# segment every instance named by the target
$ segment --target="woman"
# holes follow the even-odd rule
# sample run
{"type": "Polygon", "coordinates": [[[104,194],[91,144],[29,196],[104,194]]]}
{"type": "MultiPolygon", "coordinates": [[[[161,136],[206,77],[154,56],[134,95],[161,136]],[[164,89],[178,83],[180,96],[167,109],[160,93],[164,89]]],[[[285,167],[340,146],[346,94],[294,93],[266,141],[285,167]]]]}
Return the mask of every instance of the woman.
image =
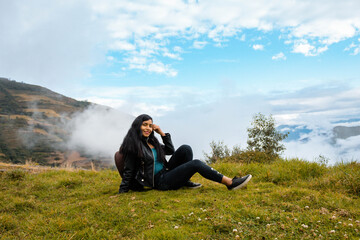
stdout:
{"type": "Polygon", "coordinates": [[[146,114],[142,114],[133,121],[132,125],[124,139],[119,151],[124,158],[125,162],[119,193],[129,192],[129,190],[140,191],[144,189],[144,187],[153,188],[160,190],[174,190],[183,187],[198,188],[201,184],[191,182],[190,178],[196,173],[210,180],[226,185],[229,190],[235,190],[243,187],[248,183],[252,176],[250,175],[240,178],[236,177],[232,179],[223,175],[199,160],[193,160],[192,149],[187,145],[183,145],[175,151],[172,143],[170,134],[162,131],[158,125],[153,124],[152,118],[146,114]],[[160,135],[164,144],[160,144],[155,136],[154,132],[160,135]],[[173,155],[167,163],[165,155],[173,155]]]}

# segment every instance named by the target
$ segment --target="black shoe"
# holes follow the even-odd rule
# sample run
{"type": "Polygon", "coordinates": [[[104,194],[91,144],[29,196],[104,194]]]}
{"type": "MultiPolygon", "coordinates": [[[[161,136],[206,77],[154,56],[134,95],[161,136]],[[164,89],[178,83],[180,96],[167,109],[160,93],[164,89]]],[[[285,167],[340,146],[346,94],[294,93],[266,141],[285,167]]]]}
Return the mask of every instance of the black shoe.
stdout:
{"type": "Polygon", "coordinates": [[[202,184],[198,183],[191,182],[190,179],[184,186],[188,188],[194,189],[198,188],[202,186],[202,184]]]}
{"type": "Polygon", "coordinates": [[[232,184],[229,186],[227,186],[228,190],[234,190],[239,189],[247,185],[247,184],[250,180],[252,177],[252,175],[248,174],[250,175],[247,175],[241,178],[234,177],[232,180],[232,184]]]}

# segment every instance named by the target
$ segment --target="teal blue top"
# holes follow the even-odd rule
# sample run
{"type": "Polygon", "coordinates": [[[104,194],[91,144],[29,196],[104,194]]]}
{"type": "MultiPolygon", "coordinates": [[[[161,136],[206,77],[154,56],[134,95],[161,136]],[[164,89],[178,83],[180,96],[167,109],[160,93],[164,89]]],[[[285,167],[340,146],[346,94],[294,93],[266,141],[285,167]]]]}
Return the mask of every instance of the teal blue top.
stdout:
{"type": "Polygon", "coordinates": [[[154,158],[154,175],[155,175],[163,169],[163,167],[164,167],[162,162],[160,161],[159,160],[157,154],[157,152],[155,148],[152,148],[152,150],[154,158]]]}

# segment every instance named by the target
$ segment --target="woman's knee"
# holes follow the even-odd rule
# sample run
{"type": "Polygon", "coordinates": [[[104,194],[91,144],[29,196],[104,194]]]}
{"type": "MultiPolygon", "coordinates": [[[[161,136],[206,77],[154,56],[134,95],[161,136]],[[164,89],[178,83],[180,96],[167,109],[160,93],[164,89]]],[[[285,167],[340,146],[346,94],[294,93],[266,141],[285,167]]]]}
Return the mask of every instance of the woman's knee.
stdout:
{"type": "Polygon", "coordinates": [[[184,144],[185,145],[181,145],[178,149],[187,153],[191,153],[192,155],[192,150],[191,146],[184,144]]]}
{"type": "Polygon", "coordinates": [[[185,155],[186,161],[188,161],[192,160],[193,154],[193,152],[191,146],[184,144],[185,145],[181,145],[178,149],[178,151],[185,155]]]}

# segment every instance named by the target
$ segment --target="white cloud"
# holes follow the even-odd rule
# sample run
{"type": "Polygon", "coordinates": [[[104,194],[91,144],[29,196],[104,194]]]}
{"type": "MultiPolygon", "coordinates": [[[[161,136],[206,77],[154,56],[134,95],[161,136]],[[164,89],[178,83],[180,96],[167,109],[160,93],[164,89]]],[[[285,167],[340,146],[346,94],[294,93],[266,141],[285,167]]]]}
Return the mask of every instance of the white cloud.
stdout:
{"type": "Polygon", "coordinates": [[[118,50],[120,51],[124,50],[129,51],[134,50],[136,49],[135,45],[132,44],[128,42],[124,41],[116,41],[110,44],[110,49],[114,50],[118,50]]]}
{"type": "Polygon", "coordinates": [[[286,60],[286,55],[285,57],[284,53],[281,52],[277,54],[273,56],[272,55],[272,60],[286,60]]]}
{"type": "Polygon", "coordinates": [[[240,38],[238,39],[241,41],[245,41],[246,39],[246,34],[242,34],[240,38]]]}
{"type": "Polygon", "coordinates": [[[358,55],[360,51],[360,46],[356,48],[355,47],[353,54],[354,55],[358,55]]]}
{"type": "MultiPolygon", "coordinates": [[[[180,0],[166,1],[159,0],[151,1],[125,1],[105,0],[100,2],[93,0],[82,0],[74,2],[35,0],[31,2],[21,0],[14,2],[0,2],[0,26],[2,37],[0,48],[0,71],[3,75],[18,79],[25,79],[45,82],[48,78],[58,82],[62,79],[77,79],[87,75],[89,67],[104,61],[109,50],[114,50],[124,54],[125,58],[145,56],[149,62],[159,62],[172,68],[167,61],[158,59],[164,47],[169,48],[174,39],[194,42],[193,48],[202,48],[207,44],[221,46],[232,37],[245,41],[244,30],[249,29],[257,31],[258,36],[274,30],[279,30],[284,43],[294,43],[293,52],[315,57],[333,44],[359,35],[360,21],[358,14],[360,2],[353,0],[340,1],[336,0],[322,1],[302,1],[298,0],[285,2],[260,0],[259,2],[223,0],[220,5],[217,1],[184,1],[180,0]]],[[[352,54],[357,55],[360,48],[354,48],[352,54]]],[[[141,69],[148,72],[149,68],[145,67],[141,69]]],[[[167,71],[161,72],[170,76],[167,71]]],[[[179,54],[176,59],[181,59],[179,54]]],[[[124,62],[129,65],[134,63],[124,62]]]]}
{"type": "Polygon", "coordinates": [[[163,73],[169,76],[174,77],[177,75],[177,71],[173,69],[168,65],[165,65],[161,62],[152,62],[147,66],[147,70],[150,72],[161,73],[163,73]]]}
{"type": "Polygon", "coordinates": [[[183,52],[182,48],[179,46],[175,46],[173,50],[176,52],[180,53],[183,52]]]}
{"type": "MultiPolygon", "coordinates": [[[[360,50],[360,43],[359,44],[351,43],[351,44],[343,50],[347,51],[351,51],[352,49],[352,51],[351,55],[355,55],[354,56],[358,54],[359,54],[360,50]]],[[[360,40],[358,41],[360,42],[360,40]]]]}
{"type": "Polygon", "coordinates": [[[315,54],[315,50],[316,50],[314,46],[310,45],[307,40],[298,40],[300,41],[296,41],[294,47],[293,52],[298,53],[304,54],[306,56],[314,56],[315,54]]]}
{"type": "Polygon", "coordinates": [[[194,41],[193,46],[193,48],[200,49],[204,48],[207,44],[209,42],[203,41],[194,41]]]}
{"type": "Polygon", "coordinates": [[[260,44],[256,44],[252,46],[254,50],[264,50],[264,46],[260,44]]]}
{"type": "Polygon", "coordinates": [[[174,49],[174,51],[178,53],[174,53],[168,52],[170,51],[166,48],[164,48],[163,51],[163,56],[166,57],[177,60],[182,60],[182,59],[179,55],[179,51],[175,51],[174,49]]]}
{"type": "Polygon", "coordinates": [[[89,154],[106,157],[112,159],[115,152],[118,150],[122,140],[127,132],[133,120],[132,116],[110,109],[99,106],[91,106],[84,111],[78,113],[67,123],[66,128],[71,135],[66,143],[68,149],[74,149],[81,148],[89,154]]]}
{"type": "Polygon", "coordinates": [[[179,108],[180,107],[190,107],[196,105],[202,105],[214,100],[208,96],[218,96],[218,94],[212,90],[208,90],[203,88],[198,88],[178,86],[162,85],[164,86],[153,86],[147,87],[143,86],[131,87],[101,87],[91,88],[75,89],[74,96],[85,96],[77,99],[87,100],[99,104],[104,105],[135,115],[145,112],[155,116],[160,116],[179,108]]]}
{"type": "Polygon", "coordinates": [[[296,40],[294,43],[293,52],[296,53],[300,53],[305,55],[306,56],[316,56],[328,50],[328,46],[320,46],[317,48],[309,43],[308,40],[304,39],[299,39],[301,40],[296,40]]]}
{"type": "MultiPolygon", "coordinates": [[[[100,4],[100,15],[106,17],[111,27],[108,28],[114,37],[123,39],[136,38],[140,39],[144,38],[169,39],[174,36],[187,39],[197,39],[202,36],[202,41],[197,40],[193,41],[193,47],[200,49],[213,40],[215,46],[223,46],[229,37],[237,36],[241,41],[245,41],[245,34],[239,35],[244,29],[254,29],[260,31],[271,31],[276,28],[283,32],[282,37],[285,43],[294,43],[294,53],[300,53],[306,56],[315,56],[325,51],[332,44],[356,36],[360,27],[360,20],[357,16],[356,5],[353,1],[340,2],[336,1],[327,1],[326,6],[320,2],[297,1],[282,3],[275,1],[244,2],[224,1],[220,5],[215,2],[175,1],[169,4],[159,0],[147,4],[143,2],[121,3],[106,1],[100,4]],[[300,41],[312,39],[312,43],[300,41]]],[[[259,50],[264,48],[254,44],[254,49],[259,50]]],[[[155,49],[154,54],[159,51],[155,49]]]]}

